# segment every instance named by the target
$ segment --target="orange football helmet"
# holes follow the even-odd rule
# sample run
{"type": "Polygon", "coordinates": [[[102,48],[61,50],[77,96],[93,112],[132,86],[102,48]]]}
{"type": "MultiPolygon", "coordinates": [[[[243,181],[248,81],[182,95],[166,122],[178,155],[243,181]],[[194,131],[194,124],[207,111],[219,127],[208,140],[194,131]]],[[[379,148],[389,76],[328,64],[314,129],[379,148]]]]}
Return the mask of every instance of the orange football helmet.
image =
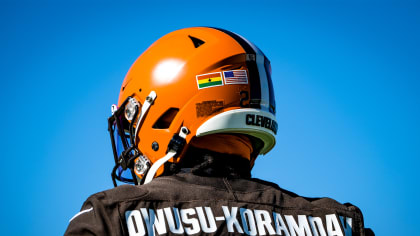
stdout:
{"type": "Polygon", "coordinates": [[[112,106],[112,115],[109,119],[109,127],[116,164],[112,172],[113,181],[116,186],[116,179],[137,184],[148,183],[155,176],[162,174],[165,161],[178,162],[183,156],[189,144],[194,138],[212,134],[243,134],[255,141],[251,163],[260,154],[265,154],[271,150],[275,144],[275,136],[277,129],[275,114],[275,101],[271,75],[270,62],[256,46],[238,34],[223,29],[204,27],[194,27],[175,31],[164,36],[151,45],[134,63],[128,72],[121,87],[118,104],[112,106]]]}

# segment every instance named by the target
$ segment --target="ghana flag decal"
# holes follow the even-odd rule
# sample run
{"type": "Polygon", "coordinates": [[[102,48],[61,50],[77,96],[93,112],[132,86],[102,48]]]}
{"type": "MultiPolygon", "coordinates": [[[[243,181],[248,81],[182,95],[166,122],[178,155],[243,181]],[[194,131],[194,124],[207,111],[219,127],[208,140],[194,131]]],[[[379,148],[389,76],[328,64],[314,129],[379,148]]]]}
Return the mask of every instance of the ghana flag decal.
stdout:
{"type": "Polygon", "coordinates": [[[223,84],[223,82],[221,72],[215,72],[213,73],[204,74],[200,75],[197,75],[196,78],[199,90],[200,89],[211,87],[224,85],[223,84]]]}

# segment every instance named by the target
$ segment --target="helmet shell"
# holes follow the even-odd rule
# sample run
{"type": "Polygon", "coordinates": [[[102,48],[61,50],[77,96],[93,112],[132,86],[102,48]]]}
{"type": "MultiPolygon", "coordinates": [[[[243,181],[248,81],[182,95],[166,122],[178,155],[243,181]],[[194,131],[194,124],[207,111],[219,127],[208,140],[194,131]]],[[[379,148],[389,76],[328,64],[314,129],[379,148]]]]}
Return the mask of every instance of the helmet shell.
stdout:
{"type": "Polygon", "coordinates": [[[164,36],[151,45],[134,63],[128,72],[121,87],[119,99],[119,106],[129,96],[134,97],[140,104],[144,104],[146,98],[153,90],[156,94],[156,98],[139,126],[137,138],[138,149],[153,163],[166,154],[168,145],[174,134],[179,133],[181,127],[186,127],[190,130],[186,138],[187,146],[192,138],[215,133],[238,133],[250,135],[261,140],[264,144],[259,153],[265,154],[274,146],[276,130],[274,94],[271,79],[271,71],[268,60],[257,47],[239,35],[220,29],[204,27],[194,27],[175,31],[164,36]]]}

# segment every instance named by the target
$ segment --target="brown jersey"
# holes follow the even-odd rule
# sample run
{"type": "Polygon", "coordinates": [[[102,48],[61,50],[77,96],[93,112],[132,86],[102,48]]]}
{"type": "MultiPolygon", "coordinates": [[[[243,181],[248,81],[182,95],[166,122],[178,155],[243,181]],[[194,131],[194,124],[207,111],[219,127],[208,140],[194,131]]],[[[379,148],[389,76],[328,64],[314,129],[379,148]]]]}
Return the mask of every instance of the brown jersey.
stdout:
{"type": "Polygon", "coordinates": [[[93,195],[87,199],[79,213],[71,220],[65,235],[213,235],[254,235],[317,236],[336,235],[340,236],[357,235],[365,235],[362,213],[358,208],[350,204],[341,204],[331,198],[305,198],[280,188],[275,184],[255,179],[243,179],[199,176],[188,173],[182,173],[174,175],[156,178],[151,183],[140,186],[125,185],[93,195]]]}

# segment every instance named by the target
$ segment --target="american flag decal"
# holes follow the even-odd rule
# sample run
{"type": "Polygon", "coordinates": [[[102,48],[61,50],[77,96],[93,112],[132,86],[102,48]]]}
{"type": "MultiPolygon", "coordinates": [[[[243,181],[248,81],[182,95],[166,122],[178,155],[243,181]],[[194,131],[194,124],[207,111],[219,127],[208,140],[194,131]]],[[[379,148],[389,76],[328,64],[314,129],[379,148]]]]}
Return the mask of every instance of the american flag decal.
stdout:
{"type": "Polygon", "coordinates": [[[224,78],[225,82],[225,84],[248,84],[247,70],[233,70],[231,71],[223,71],[224,78]]]}

